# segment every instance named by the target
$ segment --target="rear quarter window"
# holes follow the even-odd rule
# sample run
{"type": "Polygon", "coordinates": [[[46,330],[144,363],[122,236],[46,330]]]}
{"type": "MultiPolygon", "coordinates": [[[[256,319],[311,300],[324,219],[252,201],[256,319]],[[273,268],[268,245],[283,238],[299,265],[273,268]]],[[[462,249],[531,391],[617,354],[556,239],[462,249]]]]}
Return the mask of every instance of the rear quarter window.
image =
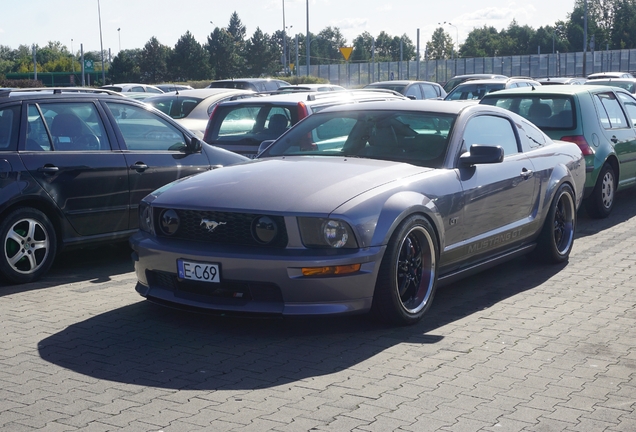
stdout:
{"type": "Polygon", "coordinates": [[[19,120],[20,106],[14,106],[0,109],[0,151],[15,151],[17,147],[19,126],[19,120]]]}

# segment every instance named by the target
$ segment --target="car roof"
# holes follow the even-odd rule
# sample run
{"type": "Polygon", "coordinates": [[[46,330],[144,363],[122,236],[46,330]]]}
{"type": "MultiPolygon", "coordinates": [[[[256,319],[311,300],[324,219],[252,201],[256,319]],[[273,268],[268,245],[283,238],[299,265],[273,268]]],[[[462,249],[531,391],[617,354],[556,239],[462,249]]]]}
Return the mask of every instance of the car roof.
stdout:
{"type": "Polygon", "coordinates": [[[594,91],[606,91],[612,87],[601,85],[578,85],[576,86],[563,84],[561,85],[540,86],[533,89],[528,87],[524,88],[518,88],[504,89],[485,95],[484,98],[494,98],[503,95],[526,94],[555,94],[572,95],[588,93],[594,91]]]}
{"type": "Polygon", "coordinates": [[[436,84],[438,84],[434,82],[421,80],[391,80],[387,81],[379,81],[368,84],[367,86],[378,85],[383,85],[396,84],[405,85],[413,83],[419,83],[436,84]]]}
{"type": "Polygon", "coordinates": [[[205,88],[201,89],[187,89],[167,92],[163,94],[157,94],[151,98],[160,98],[168,96],[174,96],[176,95],[185,97],[189,96],[190,97],[205,98],[211,96],[222,94],[257,94],[250,90],[237,89],[229,88],[205,88]]]}
{"type": "MultiPolygon", "coordinates": [[[[366,102],[362,104],[346,104],[338,105],[323,109],[317,114],[339,111],[349,111],[353,110],[357,111],[374,110],[403,111],[411,111],[420,112],[424,111],[442,113],[451,115],[455,115],[466,109],[470,109],[481,105],[470,103],[465,104],[461,103],[449,103],[448,101],[431,99],[411,100],[407,98],[403,100],[393,100],[366,102]]],[[[492,107],[502,112],[508,112],[502,108],[492,107]]]]}
{"type": "Polygon", "coordinates": [[[37,87],[33,88],[18,88],[4,89],[0,91],[0,97],[8,97],[15,98],[17,97],[30,99],[34,98],[49,97],[59,98],[60,95],[76,97],[85,96],[95,97],[96,95],[105,96],[114,96],[118,98],[126,97],[120,93],[106,89],[101,88],[97,89],[88,87],[37,87]]]}
{"type": "Polygon", "coordinates": [[[351,90],[327,92],[317,92],[313,91],[307,92],[302,92],[276,93],[262,96],[257,98],[243,99],[236,101],[223,102],[222,105],[235,104],[247,104],[252,103],[259,104],[275,102],[282,103],[297,103],[303,101],[307,103],[326,101],[335,101],[347,99],[352,99],[350,100],[378,97],[382,97],[406,99],[402,94],[389,90],[377,89],[369,90],[360,89],[356,90],[351,90]]]}

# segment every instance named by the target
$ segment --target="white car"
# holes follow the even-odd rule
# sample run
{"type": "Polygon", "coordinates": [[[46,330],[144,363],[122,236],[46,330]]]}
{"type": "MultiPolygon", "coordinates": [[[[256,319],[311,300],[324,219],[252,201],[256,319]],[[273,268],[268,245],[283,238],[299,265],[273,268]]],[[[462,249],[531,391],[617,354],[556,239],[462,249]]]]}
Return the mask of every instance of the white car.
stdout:
{"type": "Polygon", "coordinates": [[[124,83],[120,84],[116,84],[101,86],[100,88],[122,93],[151,93],[160,94],[165,92],[159,88],[151,85],[135,83],[124,83]]]}
{"type": "Polygon", "coordinates": [[[203,89],[183,90],[165,93],[144,99],[144,101],[168,115],[183,126],[193,132],[198,138],[202,139],[211,113],[218,103],[225,101],[254,96],[254,92],[248,90],[244,90],[225,88],[205,88],[203,89]]]}

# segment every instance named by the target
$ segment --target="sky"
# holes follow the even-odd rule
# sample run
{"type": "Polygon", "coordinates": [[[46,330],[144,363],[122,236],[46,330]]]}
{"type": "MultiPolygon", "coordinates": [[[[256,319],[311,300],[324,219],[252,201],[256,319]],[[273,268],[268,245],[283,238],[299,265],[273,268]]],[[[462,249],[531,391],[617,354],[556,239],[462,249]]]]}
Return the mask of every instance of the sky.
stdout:
{"type": "Polygon", "coordinates": [[[382,30],[392,37],[406,34],[416,46],[418,28],[420,33],[420,47],[422,51],[436,29],[442,26],[456,43],[462,44],[471,30],[488,25],[500,30],[507,28],[512,21],[537,29],[567,18],[574,8],[574,0],[557,1],[551,0],[519,1],[485,0],[403,1],[373,0],[356,1],[348,0],[148,0],[29,0],[28,7],[18,1],[0,0],[0,44],[15,49],[22,45],[46,46],[49,41],[60,42],[72,51],[99,51],[101,46],[115,55],[119,50],[141,48],[154,36],[164,45],[173,47],[188,30],[200,44],[206,44],[208,35],[217,27],[227,27],[232,13],[236,12],[246,29],[246,37],[251,37],[257,28],[270,35],[284,26],[291,37],[298,33],[305,34],[309,17],[309,31],[315,34],[329,26],[338,27],[349,44],[365,31],[376,37],[382,30]]]}

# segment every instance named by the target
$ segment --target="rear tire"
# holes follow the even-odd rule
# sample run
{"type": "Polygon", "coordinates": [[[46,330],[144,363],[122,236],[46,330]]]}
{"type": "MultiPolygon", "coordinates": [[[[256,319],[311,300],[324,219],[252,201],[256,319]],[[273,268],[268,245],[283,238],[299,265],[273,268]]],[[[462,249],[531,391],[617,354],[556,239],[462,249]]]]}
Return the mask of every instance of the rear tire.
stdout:
{"type": "Polygon", "coordinates": [[[0,257],[0,273],[9,281],[18,284],[32,282],[44,275],[50,268],[55,258],[57,246],[56,234],[53,226],[46,215],[40,211],[33,208],[23,208],[11,212],[0,224],[0,237],[2,241],[2,253],[0,257]]]}
{"type": "Polygon", "coordinates": [[[435,232],[429,221],[421,215],[413,215],[402,222],[393,234],[388,245],[380,266],[374,294],[372,310],[375,316],[385,322],[401,325],[410,325],[419,322],[432,303],[437,282],[437,262],[439,254],[435,232]]]}
{"type": "Polygon", "coordinates": [[[572,188],[567,184],[562,184],[557,191],[552,202],[547,216],[537,242],[537,246],[534,252],[534,257],[539,261],[557,264],[562,263],[567,261],[573,246],[576,221],[576,208],[574,194],[572,188]]]}
{"type": "Polygon", "coordinates": [[[605,163],[601,169],[600,173],[591,195],[587,198],[585,203],[587,212],[591,217],[599,219],[606,218],[609,216],[614,206],[616,187],[616,176],[611,164],[605,163]]]}

